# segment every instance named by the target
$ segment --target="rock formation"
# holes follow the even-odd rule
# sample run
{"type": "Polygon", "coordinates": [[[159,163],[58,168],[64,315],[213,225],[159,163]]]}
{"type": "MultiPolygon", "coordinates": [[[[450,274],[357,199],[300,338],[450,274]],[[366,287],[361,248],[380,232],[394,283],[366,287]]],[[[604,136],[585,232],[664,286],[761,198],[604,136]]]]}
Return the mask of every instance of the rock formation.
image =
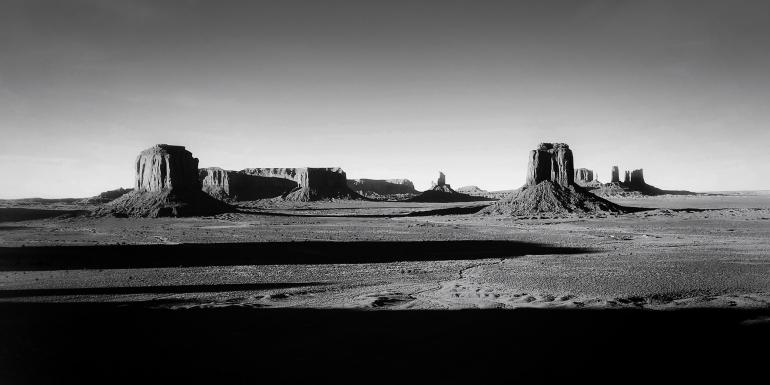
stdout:
{"type": "Polygon", "coordinates": [[[632,171],[631,170],[629,183],[632,188],[636,187],[640,188],[647,185],[645,184],[643,173],[643,169],[637,169],[632,171]]]}
{"type": "Polygon", "coordinates": [[[296,187],[282,196],[285,200],[296,201],[309,201],[331,199],[365,199],[350,189],[347,185],[346,173],[340,168],[334,167],[332,168],[251,168],[242,170],[241,172],[248,175],[271,178],[283,178],[297,183],[296,187]]]}
{"type": "Polygon", "coordinates": [[[436,183],[436,186],[442,186],[446,185],[446,178],[444,173],[443,172],[439,172],[439,177],[436,183]]]}
{"type": "Polygon", "coordinates": [[[267,177],[247,174],[239,171],[230,171],[215,167],[199,169],[199,179],[201,182],[203,191],[215,198],[227,201],[247,201],[278,197],[287,194],[298,187],[298,183],[290,179],[274,177],[267,177]]]}
{"type": "Polygon", "coordinates": [[[581,213],[615,212],[620,213],[627,209],[592,194],[574,182],[575,174],[573,167],[573,154],[567,145],[562,143],[541,143],[536,150],[530,151],[526,184],[510,196],[495,203],[481,211],[482,214],[488,214],[523,216],[546,213],[559,215],[581,213]]]}
{"type": "Polygon", "coordinates": [[[619,174],[619,170],[618,166],[614,166],[612,167],[611,178],[611,183],[620,183],[619,174]]]}
{"type": "Polygon", "coordinates": [[[198,179],[198,159],[193,157],[191,153],[182,146],[160,144],[140,152],[135,163],[135,189],[97,210],[97,214],[112,214],[118,216],[133,216],[146,217],[211,215],[234,210],[230,206],[209,196],[201,191],[201,185],[198,179]]]}
{"type": "Polygon", "coordinates": [[[133,189],[125,188],[118,188],[118,189],[106,191],[99,194],[99,195],[81,200],[79,203],[84,204],[102,204],[110,202],[124,195],[133,191],[133,189]]]}
{"type": "Polygon", "coordinates": [[[352,190],[359,194],[372,199],[397,199],[403,197],[407,197],[410,195],[415,195],[419,193],[414,187],[413,183],[406,179],[389,179],[385,180],[367,179],[354,179],[356,180],[347,179],[347,186],[352,190]]]}
{"type": "Polygon", "coordinates": [[[589,183],[594,181],[594,175],[593,171],[585,168],[579,168],[575,170],[575,177],[574,179],[576,183],[589,183]]]}
{"type": "Polygon", "coordinates": [[[473,196],[466,194],[460,193],[452,189],[450,185],[446,183],[444,172],[440,172],[438,180],[434,183],[432,188],[408,200],[411,202],[465,202],[487,200],[486,198],[473,196]]]}
{"type": "Polygon", "coordinates": [[[160,192],[165,190],[181,192],[200,190],[200,185],[197,178],[198,159],[193,157],[191,153],[182,146],[176,146],[160,144],[141,152],[136,161],[136,168],[135,191],[160,192]]]}
{"type": "MultiPolygon", "coordinates": [[[[598,196],[607,197],[633,196],[648,195],[698,195],[695,193],[684,190],[663,190],[654,186],[647,184],[644,178],[643,169],[636,169],[631,171],[625,171],[623,182],[615,182],[607,184],[601,184],[586,186],[591,188],[591,191],[598,196]]],[[[617,165],[613,169],[613,178],[617,169],[617,165]]]]}
{"type": "Polygon", "coordinates": [[[457,189],[456,191],[462,193],[470,195],[481,196],[485,196],[483,195],[490,193],[486,190],[484,190],[475,185],[471,185],[469,186],[464,186],[457,189]]]}
{"type": "Polygon", "coordinates": [[[574,175],[573,156],[569,146],[563,143],[541,143],[536,150],[530,151],[526,185],[530,186],[534,186],[543,181],[549,180],[559,185],[566,187],[574,184],[574,175]]]}
{"type": "Polygon", "coordinates": [[[293,201],[309,201],[331,199],[364,199],[360,195],[352,191],[348,186],[345,172],[339,168],[249,168],[239,171],[229,171],[218,168],[199,169],[199,177],[204,191],[214,197],[227,200],[242,201],[281,197],[286,200],[293,201]]]}

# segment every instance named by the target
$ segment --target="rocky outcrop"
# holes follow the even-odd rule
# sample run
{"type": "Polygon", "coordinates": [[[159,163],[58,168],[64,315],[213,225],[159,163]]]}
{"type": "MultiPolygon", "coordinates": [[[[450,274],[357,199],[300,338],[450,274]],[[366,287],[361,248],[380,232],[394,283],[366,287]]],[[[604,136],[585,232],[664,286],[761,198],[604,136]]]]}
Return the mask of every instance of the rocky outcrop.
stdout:
{"type": "Polygon", "coordinates": [[[140,152],[135,163],[135,189],[97,210],[97,214],[110,214],[118,216],[136,216],[143,217],[211,215],[229,211],[233,211],[232,207],[202,192],[200,182],[198,178],[198,159],[193,157],[191,153],[182,146],[160,144],[140,152]]]}
{"type": "Polygon", "coordinates": [[[620,183],[619,174],[619,170],[618,166],[614,166],[612,167],[611,176],[611,182],[609,183],[620,183]]]}
{"type": "Polygon", "coordinates": [[[81,204],[102,204],[110,202],[124,195],[133,191],[133,189],[125,188],[120,188],[103,192],[96,196],[84,199],[78,202],[81,204]]]}
{"type": "MultiPolygon", "coordinates": [[[[588,186],[594,194],[604,197],[625,197],[665,195],[697,195],[696,193],[684,190],[663,190],[654,186],[647,184],[644,178],[643,169],[636,169],[631,171],[624,171],[624,182],[615,182],[607,184],[598,184],[588,186]]],[[[617,165],[613,169],[613,179],[617,169],[617,165]]]]}
{"type": "Polygon", "coordinates": [[[575,170],[575,179],[574,177],[575,182],[581,184],[581,183],[586,184],[594,181],[595,180],[593,171],[585,168],[579,168],[575,170]]]}
{"type": "Polygon", "coordinates": [[[442,186],[446,185],[446,178],[444,173],[443,172],[439,172],[439,177],[436,183],[436,186],[442,186]]]}
{"type": "Polygon", "coordinates": [[[557,184],[551,181],[544,181],[534,186],[526,186],[509,196],[486,208],[481,211],[482,215],[528,216],[545,214],[558,216],[607,213],[622,213],[627,212],[627,208],[622,207],[602,198],[596,196],[580,186],[574,185],[566,187],[557,184]]]}
{"type": "Polygon", "coordinates": [[[561,143],[541,143],[536,150],[532,150],[529,155],[526,185],[530,186],[534,186],[544,181],[551,181],[559,185],[566,187],[574,184],[574,169],[572,152],[567,144],[561,143]]]}
{"type": "Polygon", "coordinates": [[[293,201],[308,201],[332,199],[365,199],[365,198],[351,190],[348,186],[345,172],[340,168],[335,167],[331,168],[250,168],[242,170],[241,173],[252,176],[267,178],[276,178],[283,179],[295,182],[296,186],[292,189],[282,194],[283,199],[293,201]]]}
{"type": "Polygon", "coordinates": [[[278,197],[287,194],[298,187],[298,183],[290,179],[274,177],[266,177],[254,175],[250,175],[239,171],[230,171],[215,167],[199,169],[199,178],[201,182],[203,191],[215,198],[227,201],[248,201],[278,197]]]}
{"type": "Polygon", "coordinates": [[[632,188],[637,187],[635,188],[640,188],[647,185],[644,179],[643,173],[643,169],[637,169],[632,171],[631,170],[629,183],[632,188]]]}
{"type": "Polygon", "coordinates": [[[177,146],[160,144],[140,152],[135,163],[136,170],[135,191],[158,192],[166,190],[179,192],[200,190],[200,184],[197,177],[198,161],[184,146],[177,146]]]}
{"type": "Polygon", "coordinates": [[[450,185],[446,183],[446,178],[443,172],[440,172],[438,180],[432,183],[432,188],[423,192],[417,196],[410,199],[407,201],[414,202],[435,202],[439,203],[454,202],[464,202],[488,200],[487,198],[470,195],[458,192],[452,189],[450,185]]]}
{"type": "Polygon", "coordinates": [[[375,199],[397,199],[406,196],[420,193],[414,188],[414,184],[407,179],[389,179],[385,180],[367,179],[347,179],[347,186],[353,191],[368,198],[375,199]]]}
{"type": "Polygon", "coordinates": [[[489,193],[487,190],[484,190],[474,185],[470,185],[472,186],[464,186],[457,189],[456,191],[462,193],[470,195],[481,196],[483,196],[489,193]]]}
{"type": "MultiPolygon", "coordinates": [[[[562,143],[541,143],[536,150],[530,151],[526,185],[509,196],[480,211],[482,215],[500,215],[521,216],[538,215],[546,213],[552,215],[581,214],[611,212],[619,213],[626,212],[625,208],[591,194],[588,190],[574,183],[576,173],[573,168],[573,154],[567,145],[562,143]]],[[[589,176],[581,171],[580,176],[589,176]]]]}

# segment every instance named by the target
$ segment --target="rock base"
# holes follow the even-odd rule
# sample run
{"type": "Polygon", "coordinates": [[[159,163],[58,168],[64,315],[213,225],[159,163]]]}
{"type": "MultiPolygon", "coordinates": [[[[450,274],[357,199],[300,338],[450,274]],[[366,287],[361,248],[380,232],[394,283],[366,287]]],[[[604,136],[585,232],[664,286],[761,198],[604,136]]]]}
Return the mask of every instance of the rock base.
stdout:
{"type": "Polygon", "coordinates": [[[529,215],[550,214],[560,215],[579,214],[612,213],[627,213],[629,209],[596,196],[579,186],[573,185],[565,187],[550,181],[544,181],[532,186],[526,186],[515,192],[509,197],[495,203],[481,211],[480,213],[490,215],[525,216],[529,215]]]}
{"type": "Polygon", "coordinates": [[[216,199],[201,191],[180,194],[167,190],[158,192],[136,191],[128,193],[96,210],[94,214],[98,216],[105,216],[110,215],[118,217],[147,217],[151,218],[164,217],[174,217],[207,216],[236,211],[233,207],[221,201],[216,199]]]}

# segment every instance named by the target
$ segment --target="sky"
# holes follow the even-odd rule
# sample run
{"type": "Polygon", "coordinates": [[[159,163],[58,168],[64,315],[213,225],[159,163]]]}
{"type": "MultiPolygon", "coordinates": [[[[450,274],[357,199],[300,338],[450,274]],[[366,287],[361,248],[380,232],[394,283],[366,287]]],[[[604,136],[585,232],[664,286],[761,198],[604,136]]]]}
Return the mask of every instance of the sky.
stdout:
{"type": "Polygon", "coordinates": [[[524,184],[528,152],[542,142],[566,142],[572,147],[576,167],[592,168],[606,182],[613,164],[625,169],[644,168],[647,182],[660,188],[700,191],[770,189],[770,1],[565,1],[400,0],[302,1],[2,0],[0,8],[0,198],[92,196],[109,189],[133,186],[133,162],[140,151],[157,143],[185,145],[204,166],[238,170],[250,167],[342,167],[350,178],[409,178],[422,190],[444,170],[452,187],[475,185],[488,190],[513,189],[524,184]]]}

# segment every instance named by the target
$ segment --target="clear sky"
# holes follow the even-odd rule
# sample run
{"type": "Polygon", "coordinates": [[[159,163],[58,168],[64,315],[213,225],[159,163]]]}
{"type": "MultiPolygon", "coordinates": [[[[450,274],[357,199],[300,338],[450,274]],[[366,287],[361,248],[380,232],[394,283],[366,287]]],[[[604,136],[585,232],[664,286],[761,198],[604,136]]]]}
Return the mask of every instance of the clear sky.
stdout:
{"type": "Polygon", "coordinates": [[[473,184],[492,191],[523,185],[528,151],[543,141],[566,142],[573,148],[576,166],[594,169],[605,182],[614,163],[622,169],[644,168],[647,181],[660,188],[696,190],[770,189],[770,1],[508,1],[396,0],[306,1],[2,0],[0,8],[0,198],[89,196],[133,183],[133,161],[140,151],[157,143],[185,145],[200,161],[200,165],[237,169],[261,167],[341,166],[350,178],[407,178],[424,190],[442,169],[453,187],[473,184]]]}

